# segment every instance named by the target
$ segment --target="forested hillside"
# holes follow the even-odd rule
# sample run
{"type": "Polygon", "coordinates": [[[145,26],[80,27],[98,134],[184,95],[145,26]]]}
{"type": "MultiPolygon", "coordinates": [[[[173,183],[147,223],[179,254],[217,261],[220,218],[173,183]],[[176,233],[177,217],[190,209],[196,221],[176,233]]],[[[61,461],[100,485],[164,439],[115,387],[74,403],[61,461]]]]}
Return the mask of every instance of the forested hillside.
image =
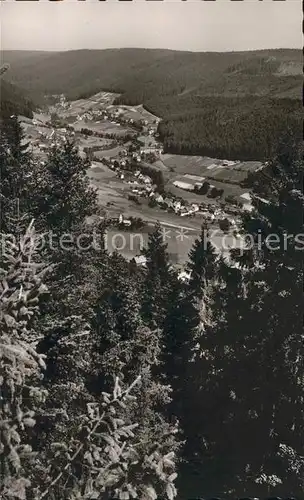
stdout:
{"type": "Polygon", "coordinates": [[[66,93],[72,98],[88,93],[91,95],[101,89],[110,87],[113,91],[125,93],[125,97],[141,103],[165,97],[171,98],[179,94],[235,96],[250,95],[269,95],[271,90],[272,97],[285,97],[300,98],[302,63],[300,50],[287,49],[246,52],[216,53],[198,53],[153,49],[109,49],[107,50],[84,50],[56,52],[3,51],[3,60],[11,65],[10,73],[6,77],[28,89],[43,93],[66,93]]]}
{"type": "MultiPolygon", "coordinates": [[[[239,98],[218,97],[214,98],[197,98],[195,104],[185,106],[186,111],[177,113],[163,120],[157,129],[164,144],[164,151],[180,154],[191,154],[206,155],[212,157],[245,160],[268,160],[273,154],[281,136],[289,129],[299,141],[302,133],[302,109],[299,101],[292,99],[280,99],[262,98],[256,99],[251,96],[239,98]]],[[[177,109],[181,109],[182,105],[180,102],[177,109]]]]}
{"type": "Polygon", "coordinates": [[[26,96],[26,93],[16,86],[11,84],[4,80],[0,78],[0,116],[8,117],[13,114],[18,114],[26,116],[31,118],[33,115],[33,111],[35,107],[34,103],[26,96]]]}
{"type": "Polygon", "coordinates": [[[164,119],[160,132],[168,151],[246,159],[264,159],[273,153],[271,144],[275,144],[283,129],[291,128],[298,137],[301,126],[302,68],[302,56],[300,50],[285,49],[243,52],[219,53],[196,53],[154,49],[109,49],[105,50],[81,50],[58,53],[42,52],[5,51],[3,55],[5,61],[11,64],[11,72],[5,76],[29,91],[35,92],[37,97],[48,93],[66,93],[70,99],[89,96],[103,89],[120,93],[117,103],[134,104],[144,104],[147,109],[164,119]]]}
{"type": "Polygon", "coordinates": [[[303,399],[304,395],[303,328],[303,149],[292,134],[283,141],[268,166],[251,177],[254,211],[243,216],[241,230],[252,244],[242,253],[232,250],[228,260],[218,255],[210,242],[208,228],[204,227],[188,258],[189,281],[180,281],[177,270],[171,265],[159,224],[150,236],[146,251],[147,267],[140,267],[115,253],[110,255],[103,245],[104,222],[88,223],[88,217],[97,213],[97,197],[86,176],[87,165],[72,143],[52,148],[45,162],[38,162],[23,144],[22,130],[16,119],[4,120],[0,142],[1,175],[0,338],[0,438],[1,472],[0,495],[3,499],[41,500],[130,499],[146,500],[220,497],[227,499],[274,496],[302,498],[304,471],[303,399]]]}

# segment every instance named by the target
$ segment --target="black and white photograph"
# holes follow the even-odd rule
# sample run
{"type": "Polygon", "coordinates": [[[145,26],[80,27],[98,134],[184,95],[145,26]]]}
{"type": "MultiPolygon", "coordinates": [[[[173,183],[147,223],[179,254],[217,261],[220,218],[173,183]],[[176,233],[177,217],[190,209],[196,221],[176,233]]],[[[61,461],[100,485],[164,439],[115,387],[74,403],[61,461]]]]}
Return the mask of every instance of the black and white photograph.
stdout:
{"type": "Polygon", "coordinates": [[[304,200],[303,189],[303,63],[302,6],[300,0],[162,0],[0,0],[0,496],[0,500],[304,500],[304,357],[303,300],[304,200]]]}

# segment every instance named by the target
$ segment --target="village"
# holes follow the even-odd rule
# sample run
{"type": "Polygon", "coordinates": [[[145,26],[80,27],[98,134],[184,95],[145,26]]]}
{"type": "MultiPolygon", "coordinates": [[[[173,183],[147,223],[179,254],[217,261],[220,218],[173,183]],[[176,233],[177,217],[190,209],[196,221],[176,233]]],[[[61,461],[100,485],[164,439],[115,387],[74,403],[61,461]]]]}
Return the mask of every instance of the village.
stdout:
{"type": "Polygon", "coordinates": [[[150,113],[141,106],[130,106],[114,104],[118,95],[107,92],[101,92],[90,98],[68,102],[64,95],[52,96],[54,102],[48,109],[37,112],[32,120],[22,117],[20,118],[26,137],[30,142],[33,154],[41,162],[45,161],[49,148],[60,146],[71,140],[77,145],[80,156],[88,162],[88,175],[93,186],[97,188],[100,206],[104,209],[103,217],[108,219],[112,226],[131,230],[136,227],[158,220],[166,226],[176,226],[187,220],[187,227],[198,234],[202,224],[207,223],[211,227],[219,227],[222,232],[239,238],[238,225],[241,210],[252,210],[250,193],[240,187],[242,181],[251,171],[262,167],[258,162],[244,162],[165,154],[158,133],[159,118],[150,113]]]}

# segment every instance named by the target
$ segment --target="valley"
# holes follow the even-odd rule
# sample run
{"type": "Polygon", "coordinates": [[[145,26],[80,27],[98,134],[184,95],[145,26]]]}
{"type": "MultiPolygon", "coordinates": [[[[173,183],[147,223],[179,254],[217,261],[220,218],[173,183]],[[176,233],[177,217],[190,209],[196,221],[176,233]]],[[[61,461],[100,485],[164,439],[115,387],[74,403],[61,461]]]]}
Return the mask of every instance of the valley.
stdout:
{"type": "MultiPolygon", "coordinates": [[[[10,67],[2,82],[8,95],[18,95],[21,87],[27,98],[18,101],[19,111],[25,102],[33,109],[25,117],[20,111],[22,126],[35,156],[44,162],[49,148],[71,140],[75,142],[83,159],[88,161],[87,175],[97,191],[100,216],[109,219],[116,228],[127,230],[135,223],[150,228],[158,219],[164,227],[186,227],[196,237],[205,223],[231,240],[231,245],[239,245],[238,222],[242,211],[251,209],[250,191],[245,182],[247,177],[262,167],[273,154],[278,140],[287,129],[299,134],[300,106],[300,66],[299,51],[289,49],[225,53],[194,53],[165,50],[121,49],[100,51],[69,51],[65,53],[5,51],[3,55],[10,67]],[[132,70],[127,66],[132,60],[132,70]]],[[[178,246],[176,239],[169,244],[170,256],[174,261],[184,263],[192,243],[187,239],[178,246]]],[[[126,255],[136,256],[136,252],[126,249],[126,255]]]]}
{"type": "MultiPolygon", "coordinates": [[[[5,73],[3,83],[12,85],[17,96],[22,92],[33,101],[31,109],[44,103],[46,96],[64,94],[68,100],[74,102],[74,113],[80,107],[84,110],[99,104],[99,92],[106,89],[111,98],[107,105],[130,106],[125,108],[126,118],[137,120],[145,114],[149,121],[149,113],[162,119],[159,131],[165,153],[204,156],[231,160],[238,159],[244,161],[264,161],[273,155],[277,144],[286,129],[291,129],[296,137],[300,136],[302,120],[302,55],[300,50],[284,49],[231,52],[194,52],[154,49],[109,49],[105,50],[75,50],[63,52],[19,51],[3,51],[3,60],[10,64],[10,70],[5,73]]],[[[8,110],[12,109],[8,95],[8,110]]]]}
{"type": "Polygon", "coordinates": [[[291,500],[304,498],[303,246],[303,55],[297,2],[211,2],[91,1],[1,2],[1,12],[0,123],[0,234],[1,238],[0,321],[0,453],[3,472],[0,483],[0,500],[291,500]]]}
{"type": "Polygon", "coordinates": [[[82,157],[88,161],[87,175],[97,191],[99,206],[99,217],[107,219],[113,227],[109,250],[115,250],[116,233],[127,239],[122,249],[117,248],[126,258],[136,257],[144,246],[131,248],[128,242],[130,225],[133,232],[138,232],[138,226],[145,245],[149,231],[158,220],[161,224],[167,237],[168,249],[171,261],[182,266],[186,261],[195,238],[200,234],[201,226],[207,223],[214,231],[213,241],[218,251],[222,251],[220,242],[224,235],[226,247],[239,245],[237,223],[241,211],[251,209],[247,190],[242,184],[248,174],[262,168],[263,164],[258,161],[244,162],[223,160],[200,156],[190,156],[164,153],[158,130],[161,119],[149,112],[142,106],[115,106],[113,102],[117,95],[101,91],[92,97],[75,101],[68,101],[64,95],[53,96],[54,104],[48,108],[34,112],[32,119],[20,116],[26,140],[30,140],[33,153],[41,161],[45,160],[49,148],[60,147],[70,140],[74,141],[82,157]]]}

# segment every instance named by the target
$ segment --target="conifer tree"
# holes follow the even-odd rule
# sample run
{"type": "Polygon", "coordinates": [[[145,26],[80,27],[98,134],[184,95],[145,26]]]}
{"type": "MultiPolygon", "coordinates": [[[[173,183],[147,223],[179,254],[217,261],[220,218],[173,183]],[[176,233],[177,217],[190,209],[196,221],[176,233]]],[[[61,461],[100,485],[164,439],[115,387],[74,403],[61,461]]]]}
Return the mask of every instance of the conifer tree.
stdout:
{"type": "Polygon", "coordinates": [[[148,245],[144,252],[147,260],[147,270],[145,275],[145,279],[143,283],[143,290],[142,313],[144,318],[149,325],[157,326],[161,329],[165,314],[171,278],[175,274],[171,267],[167,250],[167,245],[164,241],[161,225],[157,222],[153,232],[149,234],[148,245]]]}
{"type": "MultiPolygon", "coordinates": [[[[116,255],[110,258],[104,250],[96,251],[92,247],[86,252],[73,247],[70,253],[60,248],[53,249],[49,247],[41,251],[54,264],[47,279],[49,291],[48,298],[40,304],[40,318],[32,318],[30,332],[24,332],[28,337],[35,339],[35,356],[37,366],[32,362],[30,375],[35,375],[42,357],[36,350],[45,353],[45,376],[39,385],[39,391],[47,397],[45,407],[40,407],[30,440],[36,447],[35,461],[26,470],[31,483],[23,480],[26,475],[19,467],[9,469],[11,457],[7,456],[6,482],[2,494],[34,500],[62,498],[68,500],[81,497],[93,498],[97,496],[127,498],[156,498],[159,494],[172,500],[176,493],[174,485],[177,442],[175,436],[177,428],[166,421],[160,411],[169,401],[170,388],[156,379],[152,369],[159,363],[160,339],[159,330],[149,330],[140,317],[141,300],[139,296],[138,273],[130,273],[127,263],[116,255]],[[110,396],[99,392],[110,385],[110,378],[116,375],[116,370],[122,378],[121,385],[116,382],[113,401],[109,401],[110,396]],[[128,383],[136,378],[139,372],[141,381],[135,389],[136,400],[125,401],[124,396],[128,391],[128,383]],[[96,347],[100,347],[101,336],[102,342],[99,371],[91,364],[96,347]],[[96,414],[104,408],[106,422],[96,414]],[[94,378],[99,378],[99,385],[91,386],[94,378]],[[131,433],[135,421],[137,425],[136,435],[131,433]],[[102,315],[112,320],[101,322],[102,315]],[[27,497],[25,487],[30,491],[27,497]]],[[[85,219],[94,210],[96,198],[85,179],[85,168],[72,145],[67,144],[62,151],[56,149],[50,152],[47,167],[38,164],[38,174],[30,194],[31,212],[39,215],[39,230],[71,231],[75,237],[86,229],[88,244],[93,238],[92,230],[85,226],[85,219]]],[[[6,368],[7,347],[1,358],[6,368]]],[[[27,416],[30,424],[33,415],[31,407],[27,416]]],[[[18,383],[23,384],[22,376],[17,373],[18,383]]],[[[12,199],[14,192],[7,192],[7,199],[12,199]]],[[[6,313],[3,317],[7,322],[10,316],[6,313]]],[[[18,387],[16,398],[21,394],[18,387]]],[[[19,310],[24,314],[25,306],[19,310]]],[[[7,292],[4,280],[4,294],[7,292]]]]}
{"type": "Polygon", "coordinates": [[[96,377],[100,384],[95,384],[95,391],[98,386],[104,390],[109,387],[109,383],[115,373],[119,375],[123,384],[130,383],[137,373],[141,375],[141,382],[135,392],[137,402],[130,410],[134,420],[138,423],[137,433],[139,457],[143,457],[147,454],[147,450],[154,450],[158,455],[176,451],[178,447],[178,442],[175,437],[176,425],[168,422],[164,416],[166,412],[166,407],[170,402],[170,387],[165,384],[158,375],[160,363],[160,355],[162,347],[161,329],[148,328],[141,316],[141,293],[142,289],[138,280],[138,275],[131,272],[127,263],[122,257],[115,253],[108,259],[108,265],[103,274],[101,284],[100,295],[97,302],[96,317],[94,324],[97,334],[97,344],[95,350],[96,377]]]}
{"type": "Polygon", "coordinates": [[[30,222],[30,207],[31,201],[34,196],[32,189],[33,185],[33,178],[34,162],[28,148],[28,143],[24,143],[24,134],[16,116],[2,120],[0,146],[1,181],[0,192],[0,225],[2,233],[14,234],[16,233],[18,221],[22,216],[27,218],[23,231],[30,222]]]}
{"type": "Polygon", "coordinates": [[[70,232],[74,226],[83,222],[87,216],[93,215],[97,208],[95,190],[89,185],[89,181],[86,176],[86,172],[88,165],[86,161],[81,159],[75,146],[72,142],[68,142],[59,147],[55,146],[50,151],[45,165],[41,165],[37,183],[40,195],[37,201],[36,206],[37,218],[43,229],[52,230],[61,234],[70,232]]]}
{"type": "Polygon", "coordinates": [[[287,492],[292,491],[295,496],[301,492],[301,481],[299,475],[287,473],[279,458],[281,445],[291,447],[298,456],[303,455],[304,442],[303,427],[303,350],[301,300],[303,277],[301,233],[303,235],[303,219],[304,199],[302,191],[303,171],[302,147],[295,144],[293,138],[291,143],[283,143],[274,159],[266,170],[258,172],[253,201],[254,211],[244,217],[244,230],[251,235],[254,243],[245,255],[246,259],[255,259],[255,266],[250,268],[247,291],[249,313],[246,336],[244,345],[250,376],[246,389],[242,387],[239,391],[250,410],[255,416],[255,426],[260,437],[256,463],[253,469],[258,475],[257,480],[264,474],[268,477],[274,475],[278,477],[281,482],[274,491],[287,492]]]}
{"type": "Polygon", "coordinates": [[[188,292],[187,285],[180,282],[177,278],[171,281],[170,291],[168,295],[168,305],[162,331],[162,341],[163,345],[161,359],[160,371],[165,376],[165,380],[169,383],[173,390],[172,397],[172,402],[168,410],[179,419],[183,426],[183,420],[186,410],[186,402],[188,399],[189,391],[193,381],[190,378],[190,366],[194,359],[196,351],[197,335],[197,331],[200,321],[199,315],[191,296],[188,292]]]}
{"type": "Polygon", "coordinates": [[[45,290],[42,279],[46,270],[35,264],[35,234],[33,229],[30,225],[28,230],[18,244],[7,241],[1,257],[0,310],[1,333],[0,338],[0,421],[0,444],[1,476],[0,491],[2,499],[9,499],[13,498],[24,499],[28,498],[27,493],[33,486],[31,482],[31,465],[35,456],[31,445],[30,430],[36,423],[35,418],[37,409],[41,411],[41,406],[45,398],[45,392],[41,386],[39,376],[45,366],[43,357],[37,353],[36,346],[37,340],[31,331],[31,324],[32,316],[36,314],[39,297],[45,290]]]}
{"type": "Polygon", "coordinates": [[[243,230],[250,244],[248,250],[232,251],[230,262],[221,264],[219,283],[214,295],[212,321],[203,338],[202,372],[205,380],[202,392],[201,415],[213,415],[214,419],[202,418],[202,434],[206,443],[206,449],[202,456],[208,456],[211,468],[215,463],[218,474],[217,482],[237,494],[288,494],[299,495],[303,486],[300,474],[303,451],[303,371],[301,307],[300,302],[303,275],[299,236],[303,231],[303,196],[299,188],[303,177],[303,165],[299,147],[284,148],[270,164],[258,173],[254,181],[253,211],[243,216],[243,230]],[[283,234],[289,234],[288,245],[283,246],[286,239],[283,234]],[[297,464],[291,473],[290,460],[297,464]]]}
{"type": "MultiPolygon", "coordinates": [[[[199,454],[203,446],[203,439],[204,427],[201,422],[208,416],[202,413],[205,380],[201,357],[203,356],[204,344],[208,329],[212,323],[213,292],[218,280],[218,261],[216,253],[210,241],[207,228],[203,226],[200,237],[195,242],[190,252],[187,267],[190,277],[187,283],[180,287],[181,295],[181,301],[175,301],[177,307],[172,315],[177,325],[173,330],[173,336],[176,340],[175,349],[179,345],[178,351],[172,356],[171,365],[175,365],[181,354],[183,359],[181,367],[175,366],[178,382],[177,399],[173,401],[185,438],[183,453],[184,460],[188,466],[182,468],[182,475],[190,476],[194,473],[197,462],[198,469],[197,473],[201,475],[199,454]]],[[[181,481],[182,494],[186,494],[181,481]]]]}
{"type": "Polygon", "coordinates": [[[206,226],[202,226],[200,238],[196,240],[189,254],[189,259],[187,269],[190,273],[189,288],[194,296],[199,300],[202,300],[206,292],[207,285],[216,277],[216,267],[215,263],[216,259],[216,255],[215,250],[210,240],[208,230],[206,226]]]}
{"type": "Polygon", "coordinates": [[[130,371],[132,367],[132,361],[136,367],[136,360],[132,354],[133,347],[136,336],[136,332],[143,327],[140,315],[140,295],[135,276],[131,274],[127,263],[123,257],[114,252],[107,260],[107,264],[101,273],[95,310],[96,314],[93,324],[97,334],[97,341],[96,350],[98,362],[97,363],[103,374],[103,378],[106,374],[112,379],[114,373],[120,376],[127,372],[122,369],[128,366],[129,376],[133,377],[133,373],[130,371]]]}
{"type": "Polygon", "coordinates": [[[245,302],[243,273],[237,267],[233,267],[230,262],[220,259],[218,263],[217,278],[215,285],[211,290],[210,301],[211,314],[199,338],[199,354],[196,358],[192,369],[193,374],[196,397],[193,397],[193,413],[199,417],[189,418],[189,437],[187,441],[187,456],[195,456],[192,473],[197,468],[197,473],[201,474],[202,484],[219,494],[226,494],[229,489],[236,484],[236,476],[237,464],[240,459],[238,446],[243,450],[243,442],[236,439],[237,431],[241,436],[241,421],[236,417],[232,426],[232,416],[237,414],[241,416],[243,410],[239,399],[235,397],[238,382],[246,384],[248,376],[243,347],[246,322],[250,317],[245,302]]]}
{"type": "Polygon", "coordinates": [[[137,377],[127,388],[123,389],[118,378],[116,377],[113,395],[103,392],[99,402],[93,401],[87,403],[86,413],[79,415],[76,419],[77,427],[74,427],[70,441],[52,442],[53,459],[49,468],[51,475],[43,474],[44,484],[40,489],[36,498],[40,500],[47,498],[54,500],[59,496],[65,500],[73,500],[79,498],[110,498],[127,499],[134,498],[155,500],[158,495],[171,500],[176,496],[176,489],[173,483],[176,477],[175,468],[175,455],[173,451],[163,452],[163,442],[167,436],[163,435],[157,441],[158,435],[154,433],[154,442],[152,447],[149,442],[141,443],[141,437],[140,426],[132,420],[133,415],[132,407],[138,398],[133,396],[134,389],[141,381],[141,377],[137,377]]]}

